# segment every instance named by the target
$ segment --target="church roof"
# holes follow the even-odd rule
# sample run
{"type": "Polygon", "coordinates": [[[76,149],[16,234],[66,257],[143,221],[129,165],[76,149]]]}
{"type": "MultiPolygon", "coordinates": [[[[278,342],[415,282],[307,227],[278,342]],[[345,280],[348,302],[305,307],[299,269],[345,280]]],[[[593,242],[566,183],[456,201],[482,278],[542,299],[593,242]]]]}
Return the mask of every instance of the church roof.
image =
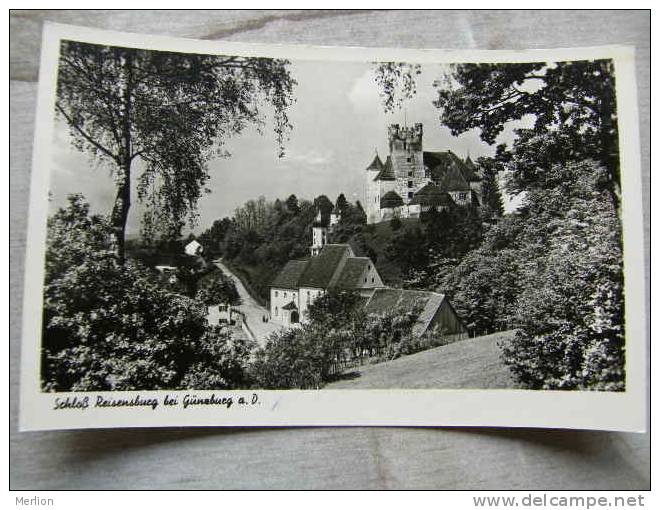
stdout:
{"type": "Polygon", "coordinates": [[[385,163],[380,171],[373,180],[376,181],[391,181],[395,180],[395,176],[394,171],[392,164],[391,158],[392,157],[388,156],[385,163]]]}
{"type": "Polygon", "coordinates": [[[298,289],[298,281],[307,267],[307,260],[289,260],[270,285],[272,287],[278,287],[282,289],[298,289]]]}
{"type": "Polygon", "coordinates": [[[282,307],[282,310],[297,310],[298,308],[294,302],[292,301],[282,307]]]}
{"type": "Polygon", "coordinates": [[[366,257],[352,257],[347,259],[339,277],[333,286],[339,289],[348,290],[362,288],[362,276],[372,263],[370,259],[366,257]]]}
{"type": "Polygon", "coordinates": [[[367,170],[381,170],[384,166],[381,160],[378,155],[377,153],[376,155],[371,163],[366,169],[367,170]]]}
{"type": "Polygon", "coordinates": [[[387,208],[392,208],[402,206],[404,203],[402,198],[394,191],[389,191],[381,197],[380,202],[380,209],[387,208]]]}
{"type": "Polygon", "coordinates": [[[326,244],[318,255],[308,260],[305,268],[298,281],[298,287],[328,288],[331,280],[342,261],[345,257],[351,257],[353,253],[349,245],[345,244],[326,244]]]}
{"type": "Polygon", "coordinates": [[[446,191],[442,191],[438,186],[433,183],[429,183],[419,190],[413,197],[409,205],[413,205],[432,206],[436,207],[440,206],[444,206],[448,207],[455,204],[452,198],[446,191]]]}

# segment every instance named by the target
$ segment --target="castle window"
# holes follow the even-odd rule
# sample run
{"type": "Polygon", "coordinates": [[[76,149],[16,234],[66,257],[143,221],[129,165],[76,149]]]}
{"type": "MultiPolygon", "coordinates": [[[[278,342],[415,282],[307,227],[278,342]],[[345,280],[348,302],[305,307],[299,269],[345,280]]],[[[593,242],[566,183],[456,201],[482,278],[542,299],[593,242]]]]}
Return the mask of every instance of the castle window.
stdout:
{"type": "Polygon", "coordinates": [[[413,171],[409,171],[408,174],[409,177],[412,177],[413,175],[413,171]]]}
{"type": "Polygon", "coordinates": [[[407,143],[404,139],[403,144],[403,149],[405,150],[407,147],[407,143]]]}
{"type": "Polygon", "coordinates": [[[278,307],[275,307],[275,316],[278,316],[278,307]]]}
{"type": "Polygon", "coordinates": [[[364,278],[364,283],[367,283],[367,278],[364,278]]]}
{"type": "Polygon", "coordinates": [[[279,295],[278,291],[275,291],[274,294],[275,297],[278,297],[278,293],[279,295]]]}
{"type": "Polygon", "coordinates": [[[412,199],[413,197],[413,192],[408,192],[408,199],[412,199]]]}
{"type": "Polygon", "coordinates": [[[411,157],[407,157],[406,161],[409,163],[413,160],[412,159],[411,157]]]}
{"type": "Polygon", "coordinates": [[[285,298],[287,297],[287,293],[285,291],[283,294],[284,299],[285,298]]]}
{"type": "Polygon", "coordinates": [[[413,187],[413,181],[408,181],[408,187],[411,188],[413,187]]]}
{"type": "Polygon", "coordinates": [[[371,278],[371,283],[374,283],[375,281],[374,277],[371,278]]]}

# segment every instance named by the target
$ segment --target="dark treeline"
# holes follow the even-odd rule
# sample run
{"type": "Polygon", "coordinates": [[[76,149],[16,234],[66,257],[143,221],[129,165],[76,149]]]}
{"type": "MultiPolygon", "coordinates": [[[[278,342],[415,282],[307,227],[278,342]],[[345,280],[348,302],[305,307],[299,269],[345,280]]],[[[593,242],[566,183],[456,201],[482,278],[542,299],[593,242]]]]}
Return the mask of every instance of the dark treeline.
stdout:
{"type": "Polygon", "coordinates": [[[482,222],[478,209],[469,207],[456,207],[447,211],[423,213],[420,219],[398,219],[374,225],[367,225],[364,211],[359,201],[351,205],[341,193],[334,203],[324,194],[311,201],[298,199],[294,194],[283,200],[267,201],[262,197],[256,200],[250,200],[235,210],[233,217],[218,220],[198,238],[211,258],[220,256],[243,278],[263,302],[269,299],[269,283],[288,260],[309,257],[312,236],[311,230],[318,212],[327,215],[334,210],[339,212],[341,218],[329,237],[329,243],[349,243],[357,255],[370,257],[388,285],[403,286],[414,274],[428,266],[430,254],[439,253],[446,257],[460,258],[480,244],[482,236],[482,222]]]}

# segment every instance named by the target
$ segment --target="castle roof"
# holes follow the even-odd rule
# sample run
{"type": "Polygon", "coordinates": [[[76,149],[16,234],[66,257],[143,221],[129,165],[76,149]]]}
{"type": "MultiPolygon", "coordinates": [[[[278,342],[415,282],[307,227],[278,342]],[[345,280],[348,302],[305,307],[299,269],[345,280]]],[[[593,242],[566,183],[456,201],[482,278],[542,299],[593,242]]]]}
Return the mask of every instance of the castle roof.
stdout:
{"type": "Polygon", "coordinates": [[[294,289],[298,288],[298,282],[305,269],[307,266],[308,260],[291,260],[285,265],[270,285],[274,287],[290,289],[294,289]]]}
{"type": "MultiPolygon", "coordinates": [[[[451,151],[445,151],[443,152],[423,152],[423,159],[424,165],[428,168],[432,180],[438,182],[444,179],[444,175],[450,172],[454,175],[458,174],[461,180],[467,183],[482,180],[475,172],[476,168],[468,157],[469,163],[463,161],[451,151]]],[[[450,188],[446,191],[464,191],[464,189],[455,188],[455,189],[450,188]]],[[[456,185],[460,184],[454,180],[451,184],[456,185]]],[[[467,188],[470,188],[468,183],[467,188]]]]}
{"type": "Polygon", "coordinates": [[[446,191],[442,191],[438,186],[433,183],[429,183],[419,190],[413,197],[409,205],[435,206],[433,207],[443,206],[448,207],[456,204],[451,197],[446,191]]]}
{"type": "Polygon", "coordinates": [[[307,260],[307,264],[298,281],[298,287],[328,288],[331,281],[339,266],[345,258],[353,256],[353,252],[348,244],[326,244],[318,255],[307,260]]]}
{"type": "Polygon", "coordinates": [[[366,257],[352,257],[347,259],[337,280],[332,286],[343,290],[351,290],[361,288],[362,284],[361,277],[372,263],[370,259],[366,257]]]}
{"type": "Polygon", "coordinates": [[[366,169],[367,170],[381,170],[384,166],[381,160],[378,155],[377,153],[376,155],[371,163],[366,169]]]}
{"type": "Polygon", "coordinates": [[[404,204],[403,199],[394,191],[389,191],[381,197],[380,202],[380,209],[387,208],[401,207],[404,204]]]}
{"type": "Polygon", "coordinates": [[[373,180],[376,181],[391,181],[395,180],[394,170],[392,164],[391,158],[392,157],[388,156],[385,163],[380,171],[373,180]]]}

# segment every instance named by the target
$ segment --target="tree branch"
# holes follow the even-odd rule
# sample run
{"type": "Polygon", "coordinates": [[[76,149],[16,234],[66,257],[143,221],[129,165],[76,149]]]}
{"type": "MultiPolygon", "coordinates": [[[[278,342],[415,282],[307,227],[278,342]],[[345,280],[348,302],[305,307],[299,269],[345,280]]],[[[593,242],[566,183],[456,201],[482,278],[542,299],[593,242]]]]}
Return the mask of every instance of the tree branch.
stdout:
{"type": "Polygon", "coordinates": [[[105,154],[113,160],[118,163],[118,158],[113,154],[105,147],[95,140],[87,133],[77,124],[73,120],[60,105],[59,103],[56,103],[56,107],[65,118],[70,126],[72,127],[91,144],[99,150],[105,154]]]}

